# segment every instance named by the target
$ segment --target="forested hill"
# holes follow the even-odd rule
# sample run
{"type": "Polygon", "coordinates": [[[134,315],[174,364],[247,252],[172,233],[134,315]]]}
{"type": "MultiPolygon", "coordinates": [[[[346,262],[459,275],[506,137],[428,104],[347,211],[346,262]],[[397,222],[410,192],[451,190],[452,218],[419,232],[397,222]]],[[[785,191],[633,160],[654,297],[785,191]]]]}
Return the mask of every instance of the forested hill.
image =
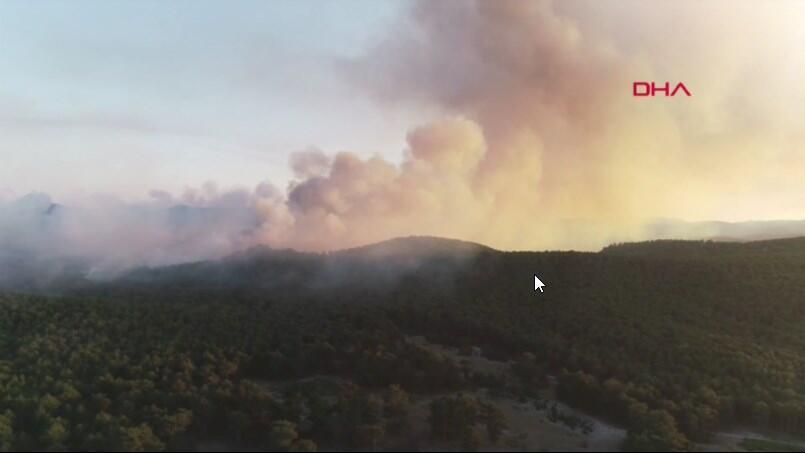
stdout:
{"type": "Polygon", "coordinates": [[[410,237],[394,239],[371,245],[329,253],[306,253],[288,249],[273,249],[269,247],[257,247],[237,253],[223,259],[163,267],[136,269],[111,282],[102,283],[89,289],[104,288],[110,290],[123,288],[145,290],[169,290],[179,288],[191,288],[221,291],[313,293],[338,289],[354,292],[362,291],[385,292],[397,287],[408,279],[427,279],[433,287],[455,281],[458,275],[469,272],[474,262],[482,256],[500,253],[490,248],[470,242],[429,237],[410,237]]]}
{"type": "MultiPolygon", "coordinates": [[[[480,387],[531,402],[550,374],[558,377],[559,398],[629,429],[626,449],[682,449],[708,439],[713,431],[737,426],[784,431],[805,438],[805,239],[793,239],[741,244],[667,241],[617,245],[598,253],[558,252],[503,252],[473,244],[429,238],[407,238],[337,253],[308,254],[285,250],[253,249],[222,260],[135,271],[115,281],[69,290],[73,297],[57,299],[10,295],[0,297],[0,449],[188,449],[188,441],[214,437],[235,445],[277,449],[310,448],[313,442],[332,448],[374,448],[399,420],[395,402],[402,391],[425,398],[454,391],[481,396],[480,387]],[[498,374],[476,373],[407,341],[413,336],[423,336],[433,343],[464,348],[478,346],[487,358],[511,364],[498,374]],[[349,381],[338,396],[311,388],[277,397],[254,382],[293,381],[325,374],[349,381]],[[544,294],[533,291],[533,273],[547,284],[544,294]],[[384,409],[371,400],[390,387],[384,409]],[[281,448],[273,443],[291,437],[281,448]]],[[[434,438],[441,442],[463,439],[478,447],[472,426],[480,419],[491,423],[489,442],[495,442],[501,426],[493,409],[475,407],[474,418],[457,418],[456,405],[473,405],[464,400],[438,400],[431,406],[434,438]]]]}
{"type": "Polygon", "coordinates": [[[597,253],[561,252],[503,252],[472,244],[428,238],[410,238],[328,255],[309,255],[286,251],[256,250],[219,262],[152,271],[163,281],[176,281],[176,269],[196,285],[225,281],[233,275],[280,297],[290,288],[326,286],[326,290],[312,296],[315,300],[369,302],[393,313],[396,325],[408,332],[424,334],[445,343],[469,345],[477,343],[507,358],[527,351],[553,372],[569,371],[564,399],[625,424],[633,423],[636,402],[647,405],[645,411],[660,410],[673,416],[679,429],[691,439],[702,440],[716,427],[740,424],[778,427],[805,434],[805,238],[740,243],[697,241],[663,241],[615,245],[597,253]],[[547,285],[543,294],[533,292],[533,276],[536,272],[547,285]],[[210,274],[194,272],[194,266],[211,267],[210,274]],[[271,291],[266,282],[283,281],[271,291]]]}
{"type": "Polygon", "coordinates": [[[335,291],[339,294],[371,294],[375,299],[414,289],[420,298],[435,297],[459,298],[467,296],[510,294],[529,299],[533,290],[533,274],[538,274],[551,290],[543,298],[559,301],[573,294],[590,291],[589,297],[598,297],[599,293],[647,291],[651,294],[679,294],[684,288],[709,288],[711,296],[729,291],[751,294],[762,292],[777,294],[782,279],[787,287],[805,276],[805,238],[736,243],[705,241],[682,241],[668,240],[611,245],[598,253],[578,252],[503,252],[474,243],[429,237],[408,237],[343,251],[321,254],[258,247],[218,260],[163,267],[137,269],[113,281],[89,286],[89,294],[102,289],[108,291],[215,291],[286,295],[315,294],[335,291]]]}
{"type": "Polygon", "coordinates": [[[805,258],[805,237],[746,242],[701,241],[661,240],[644,242],[615,244],[602,249],[603,254],[615,254],[625,256],[637,256],[661,258],[696,259],[703,259],[707,258],[716,260],[731,259],[767,259],[792,258],[801,259],[805,258]]]}

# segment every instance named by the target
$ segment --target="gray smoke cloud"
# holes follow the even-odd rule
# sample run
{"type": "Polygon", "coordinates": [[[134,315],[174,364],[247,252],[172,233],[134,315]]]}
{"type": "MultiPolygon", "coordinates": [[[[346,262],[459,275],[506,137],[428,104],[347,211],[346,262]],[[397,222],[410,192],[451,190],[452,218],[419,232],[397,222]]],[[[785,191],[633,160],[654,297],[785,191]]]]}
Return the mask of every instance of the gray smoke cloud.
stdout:
{"type": "MultiPolygon", "coordinates": [[[[653,219],[663,217],[690,219],[774,215],[805,216],[798,194],[805,188],[805,87],[801,84],[805,63],[801,49],[805,3],[782,1],[761,10],[747,2],[456,1],[416,2],[407,16],[364,56],[338,63],[344,79],[358,95],[368,96],[387,108],[411,107],[441,114],[442,118],[411,129],[400,163],[350,152],[328,153],[314,147],[291,154],[289,164],[295,178],[284,191],[267,182],[250,189],[220,189],[212,183],[177,196],[157,189],[146,202],[130,203],[99,196],[61,207],[43,195],[0,201],[0,244],[6,249],[26,249],[45,256],[85,256],[100,271],[212,258],[257,244],[312,250],[340,249],[406,235],[436,235],[476,241],[504,249],[568,248],[594,250],[612,242],[670,235],[688,237],[684,223],[658,228],[653,219]],[[682,99],[634,99],[630,91],[634,80],[684,81],[695,96],[682,99]]],[[[720,227],[714,224],[696,229],[718,235],[720,227]]]]}
{"type": "Polygon", "coordinates": [[[46,194],[31,194],[16,200],[0,203],[0,260],[19,259],[79,259],[88,263],[90,272],[98,276],[109,275],[136,265],[161,265],[220,256],[254,244],[253,233],[260,221],[255,212],[253,204],[257,193],[264,195],[267,189],[261,188],[253,193],[242,191],[219,192],[212,184],[199,190],[190,191],[177,201],[167,194],[157,194],[153,200],[137,203],[126,203],[113,198],[98,196],[68,206],[57,204],[46,194]]]}

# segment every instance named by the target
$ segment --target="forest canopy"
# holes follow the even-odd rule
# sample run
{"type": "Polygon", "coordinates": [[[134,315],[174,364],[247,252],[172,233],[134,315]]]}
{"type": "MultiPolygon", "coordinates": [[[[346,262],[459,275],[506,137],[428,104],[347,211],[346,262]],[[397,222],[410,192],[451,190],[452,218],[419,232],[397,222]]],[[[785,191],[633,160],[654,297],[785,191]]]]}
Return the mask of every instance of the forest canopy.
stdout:
{"type": "Polygon", "coordinates": [[[420,250],[415,256],[398,253],[405,242],[329,255],[300,254],[290,251],[257,250],[225,260],[137,271],[113,282],[71,284],[58,296],[6,293],[0,297],[0,450],[152,450],[197,448],[202,441],[279,450],[306,450],[335,445],[373,449],[388,448],[388,439],[405,430],[410,396],[464,393],[432,401],[433,439],[476,448],[483,439],[498,439],[506,424],[495,408],[471,396],[482,387],[527,398],[555,375],[559,400],[628,428],[627,449],[685,450],[721,429],[742,425],[805,436],[805,243],[804,239],[739,244],[667,241],[613,246],[599,253],[553,252],[504,252],[435,240],[409,239],[420,250]],[[512,364],[503,375],[470,374],[461,364],[410,341],[411,336],[423,336],[433,343],[483,350],[486,357],[512,364]],[[534,293],[530,279],[536,271],[548,286],[544,294],[534,293]],[[316,287],[300,276],[332,277],[316,287]],[[461,426],[445,422],[458,412],[461,426]],[[323,375],[332,381],[304,384],[323,375]],[[286,383],[279,389],[266,383],[286,383]]]}

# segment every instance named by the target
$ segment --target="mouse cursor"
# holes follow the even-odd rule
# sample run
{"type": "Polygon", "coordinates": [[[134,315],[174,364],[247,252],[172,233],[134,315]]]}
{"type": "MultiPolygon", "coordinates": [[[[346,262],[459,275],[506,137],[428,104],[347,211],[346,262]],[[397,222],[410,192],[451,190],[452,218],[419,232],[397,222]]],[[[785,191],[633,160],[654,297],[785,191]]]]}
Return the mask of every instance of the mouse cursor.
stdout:
{"type": "Polygon", "coordinates": [[[546,285],[540,280],[536,274],[534,274],[534,289],[535,291],[539,290],[540,292],[544,292],[543,289],[546,285]]]}

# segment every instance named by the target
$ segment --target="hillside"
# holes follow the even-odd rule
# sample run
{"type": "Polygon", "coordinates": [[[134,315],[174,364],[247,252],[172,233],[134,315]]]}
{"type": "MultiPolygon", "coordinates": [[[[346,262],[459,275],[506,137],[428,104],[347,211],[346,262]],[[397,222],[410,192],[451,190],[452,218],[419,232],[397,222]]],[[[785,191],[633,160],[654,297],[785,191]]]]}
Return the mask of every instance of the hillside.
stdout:
{"type": "Polygon", "coordinates": [[[688,259],[702,259],[709,258],[720,260],[727,258],[745,259],[792,258],[799,259],[805,257],[805,237],[791,238],[746,242],[702,241],[661,240],[637,243],[627,243],[611,245],[603,249],[601,253],[649,257],[688,259]]]}
{"type": "MultiPolygon", "coordinates": [[[[492,402],[508,409],[506,398],[540,406],[553,376],[558,379],[557,396],[562,401],[628,429],[626,449],[682,449],[710,439],[713,432],[741,426],[805,437],[805,239],[793,239],[740,244],[672,241],[614,245],[599,253],[557,252],[502,252],[473,244],[429,238],[407,238],[337,253],[307,254],[287,250],[253,249],[222,260],[135,271],[116,281],[74,290],[66,300],[4,296],[0,324],[7,334],[0,350],[0,387],[6,389],[0,407],[13,408],[12,445],[18,448],[51,448],[48,432],[58,421],[70,434],[59,443],[74,449],[92,445],[131,446],[131,436],[165,448],[188,448],[188,438],[220,440],[232,445],[268,447],[275,421],[292,421],[300,437],[331,448],[359,447],[370,431],[378,448],[397,448],[411,432],[397,425],[385,389],[395,384],[414,401],[432,401],[431,416],[443,406],[479,404],[478,414],[490,412],[492,402]],[[296,382],[318,376],[332,376],[358,387],[341,387],[334,401],[330,390],[263,394],[257,382],[296,382]],[[480,349],[485,359],[501,365],[469,370],[461,361],[408,340],[420,336],[439,348],[480,349]],[[179,432],[168,422],[190,410],[193,414],[179,432]],[[534,272],[548,285],[544,293],[535,293],[531,283],[534,272]],[[113,417],[114,431],[97,424],[100,414],[113,417]],[[349,424],[334,430],[327,422],[333,416],[349,424]],[[450,400],[458,390],[478,401],[450,400]],[[321,415],[303,415],[320,404],[321,415]],[[47,395],[58,400],[39,409],[47,395]],[[92,440],[98,429],[109,437],[92,440]],[[378,397],[382,408],[370,409],[378,397]],[[333,433],[353,433],[346,439],[333,433]]],[[[490,419],[479,416],[435,436],[423,449],[444,442],[455,447],[490,419]]],[[[489,447],[498,435],[476,439],[489,447]]],[[[517,432],[504,429],[505,437],[514,442],[517,432]]],[[[548,415],[576,426],[572,418],[548,415]]]]}
{"type": "Polygon", "coordinates": [[[165,267],[136,269],[113,281],[98,284],[108,290],[170,291],[190,288],[210,291],[267,292],[301,294],[317,294],[328,291],[370,292],[376,295],[384,294],[398,287],[407,279],[427,278],[432,291],[454,282],[459,274],[468,270],[472,263],[484,254],[498,253],[487,247],[467,242],[427,237],[410,237],[395,239],[372,245],[323,254],[298,252],[290,249],[279,250],[268,247],[257,247],[234,254],[221,260],[183,264],[165,267]]]}

